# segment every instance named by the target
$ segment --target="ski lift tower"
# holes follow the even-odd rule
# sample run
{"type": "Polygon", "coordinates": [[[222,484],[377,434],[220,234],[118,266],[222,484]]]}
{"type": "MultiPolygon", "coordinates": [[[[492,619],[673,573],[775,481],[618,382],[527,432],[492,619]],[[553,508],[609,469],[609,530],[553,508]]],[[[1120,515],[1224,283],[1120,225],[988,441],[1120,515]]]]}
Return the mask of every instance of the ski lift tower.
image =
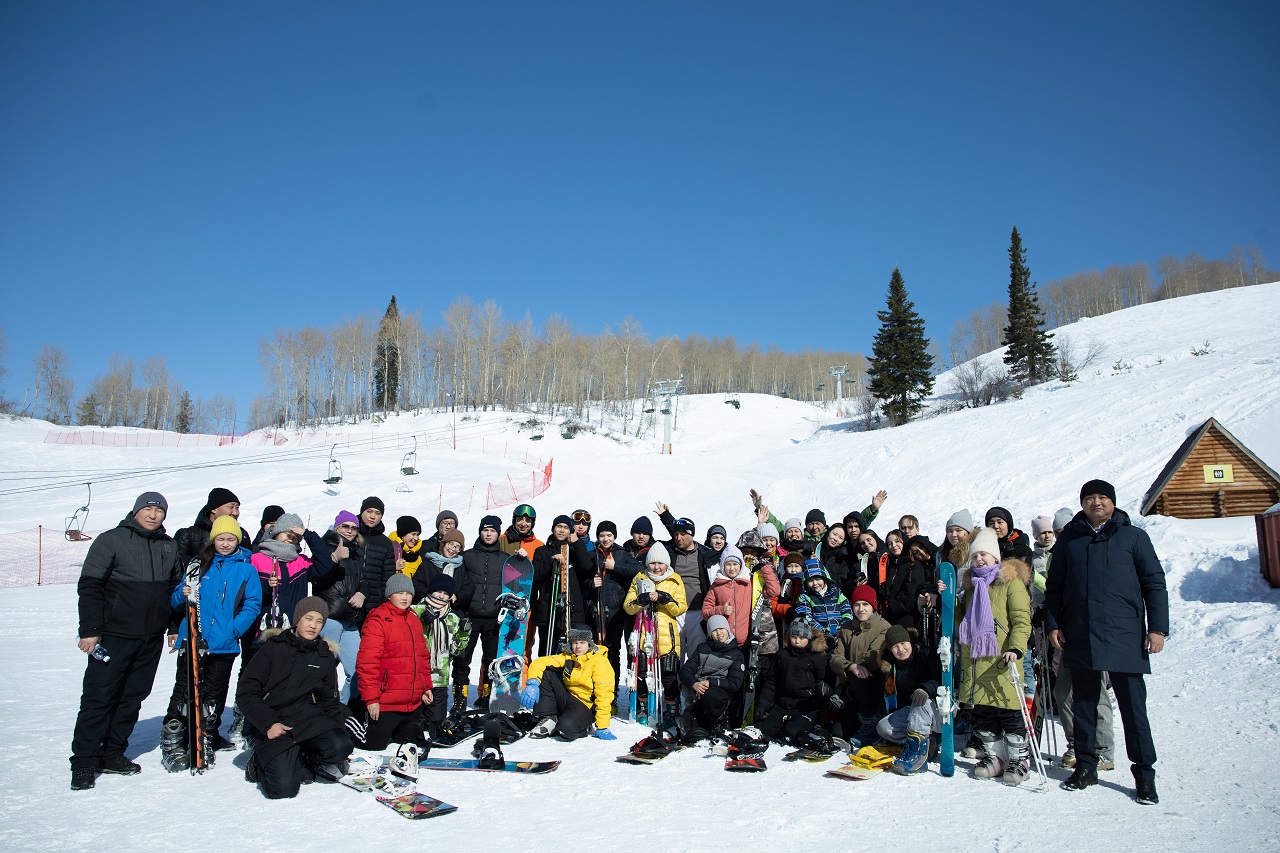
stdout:
{"type": "Polygon", "coordinates": [[[652,394],[655,398],[662,398],[661,412],[664,416],[664,439],[661,452],[668,455],[672,453],[672,425],[673,417],[672,402],[675,397],[684,393],[685,387],[682,374],[679,379],[658,381],[653,387],[652,394]]]}
{"type": "Polygon", "coordinates": [[[837,406],[836,413],[837,417],[844,417],[842,394],[842,379],[847,373],[847,364],[839,366],[834,366],[830,367],[829,372],[836,380],[837,386],[837,406]]]}

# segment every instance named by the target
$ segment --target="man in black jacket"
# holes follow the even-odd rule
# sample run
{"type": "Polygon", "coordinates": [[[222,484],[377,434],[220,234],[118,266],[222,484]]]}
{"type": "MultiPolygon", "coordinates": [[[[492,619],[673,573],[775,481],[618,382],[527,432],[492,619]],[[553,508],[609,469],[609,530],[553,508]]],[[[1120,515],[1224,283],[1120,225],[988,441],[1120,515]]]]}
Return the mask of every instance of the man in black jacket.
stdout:
{"type": "Polygon", "coordinates": [[[359,532],[364,540],[364,554],[365,574],[363,591],[365,595],[364,612],[370,612],[385,601],[385,583],[397,570],[392,543],[386,535],[382,520],[385,510],[384,502],[376,496],[369,496],[362,503],[359,515],[359,532]]]}
{"type": "Polygon", "coordinates": [[[182,577],[176,546],[162,526],[169,505],[161,494],[147,491],[137,498],[131,512],[116,528],[100,535],[89,548],[78,584],[79,610],[78,648],[89,656],[83,681],[81,702],[73,737],[71,759],[73,791],[93,788],[97,771],[128,775],[139,773],[141,768],[123,755],[143,701],[150,694],[172,612],[168,600],[182,577]]]}
{"type": "MultiPolygon", "coordinates": [[[[223,515],[230,515],[238,520],[240,512],[240,503],[238,497],[228,489],[216,486],[209,493],[205,504],[198,514],[192,526],[180,529],[174,535],[180,566],[184,567],[192,560],[198,558],[202,550],[209,542],[213,521],[223,515]]],[[[248,533],[241,528],[241,544],[251,541],[248,533]]]]}
{"type": "Polygon", "coordinates": [[[1144,675],[1151,672],[1149,655],[1161,652],[1169,631],[1169,608],[1164,573],[1147,533],[1131,524],[1127,514],[1115,508],[1115,488],[1103,480],[1092,480],[1083,486],[1080,494],[1082,509],[1064,529],[1052,551],[1046,585],[1047,628],[1052,646],[1063,651],[1062,664],[1070,667],[1074,693],[1076,769],[1062,785],[1065,790],[1079,790],[1097,783],[1097,709],[1104,671],[1109,673],[1123,724],[1127,752],[1131,762],[1137,801],[1141,804],[1157,804],[1154,765],[1156,753],[1147,714],[1144,675]]]}
{"type": "Polygon", "coordinates": [[[458,718],[465,711],[472,660],[477,643],[481,644],[482,652],[476,703],[479,708],[487,705],[489,693],[488,670],[497,652],[499,597],[503,591],[502,568],[508,556],[498,545],[502,523],[500,517],[489,515],[480,520],[478,538],[471,549],[463,552],[463,561],[455,575],[458,588],[454,611],[470,619],[473,623],[469,642],[464,650],[452,660],[453,715],[458,718]]]}

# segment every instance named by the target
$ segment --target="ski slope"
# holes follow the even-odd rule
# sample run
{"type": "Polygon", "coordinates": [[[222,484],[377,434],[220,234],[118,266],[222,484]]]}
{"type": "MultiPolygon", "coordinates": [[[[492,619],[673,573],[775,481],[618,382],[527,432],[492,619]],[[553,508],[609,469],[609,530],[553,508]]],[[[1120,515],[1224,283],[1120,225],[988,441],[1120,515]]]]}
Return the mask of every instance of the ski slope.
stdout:
{"type": "MultiPolygon", "coordinates": [[[[100,777],[95,791],[71,794],[67,756],[85,658],[77,650],[74,584],[0,592],[0,737],[7,759],[0,767],[0,848],[70,850],[115,841],[131,850],[210,849],[294,850],[300,846],[483,845],[485,849],[773,850],[880,843],[914,850],[1095,850],[1128,843],[1142,850],[1280,849],[1280,825],[1267,780],[1280,759],[1280,594],[1261,581],[1252,518],[1192,521],[1136,515],[1143,493],[1188,432],[1212,415],[1274,469],[1280,460],[1280,282],[1146,305],[1074,324],[1056,333],[1083,350],[1096,342],[1102,354],[1070,385],[1052,381],[1004,404],[927,418],[900,428],[862,432],[820,405],[746,394],[737,410],[715,395],[680,400],[674,455],[658,456],[654,440],[585,433],[569,441],[549,426],[539,443],[514,428],[515,415],[488,412],[459,426],[459,451],[439,439],[453,428],[449,414],[403,415],[350,431],[435,437],[420,447],[416,479],[398,476],[402,448],[351,453],[336,496],[322,491],[328,446],[286,459],[288,445],[150,449],[44,444],[48,423],[0,421],[0,490],[36,470],[47,480],[94,480],[94,530],[116,523],[140,491],[157,488],[170,499],[169,532],[190,524],[212,485],[229,486],[240,496],[250,531],[265,503],[279,503],[320,525],[374,492],[386,500],[389,518],[414,513],[429,531],[443,490],[470,543],[485,508],[454,501],[473,485],[530,473],[521,453],[555,460],[552,487],[534,500],[543,532],[554,515],[583,506],[625,529],[660,500],[705,528],[722,522],[734,536],[753,523],[747,489],[757,487],[781,519],[821,506],[831,520],[866,504],[877,488],[889,490],[877,532],[911,512],[936,542],[950,513],[965,506],[979,518],[990,505],[1005,505],[1025,530],[1033,516],[1077,506],[1079,484],[1098,476],[1116,485],[1120,506],[1150,533],[1169,578],[1173,633],[1148,682],[1161,805],[1135,806],[1126,761],[1088,792],[1064,793],[1055,785],[1068,771],[1051,767],[1051,787],[1042,794],[969,778],[969,762],[959,761],[956,778],[882,776],[863,784],[823,778],[823,766],[784,764],[775,745],[765,774],[736,776],[696,748],[651,767],[620,766],[611,760],[644,732],[616,721],[617,743],[522,741],[507,748],[507,758],[564,761],[557,772],[539,777],[424,772],[419,789],[460,806],[456,814],[421,823],[404,820],[366,796],[335,785],[312,784],[294,801],[266,802],[225,753],[207,776],[166,775],[158,762],[159,725],[173,680],[173,658],[165,657],[128,751],[145,768],[138,778],[100,777]],[[231,461],[239,464],[106,483],[111,471],[231,461]],[[467,449],[480,434],[507,447],[505,455],[467,449]]],[[[70,489],[0,497],[0,533],[45,524],[57,532],[84,492],[70,489]]],[[[439,754],[465,755],[465,745],[439,754]]],[[[950,390],[944,373],[936,393],[950,390]]]]}

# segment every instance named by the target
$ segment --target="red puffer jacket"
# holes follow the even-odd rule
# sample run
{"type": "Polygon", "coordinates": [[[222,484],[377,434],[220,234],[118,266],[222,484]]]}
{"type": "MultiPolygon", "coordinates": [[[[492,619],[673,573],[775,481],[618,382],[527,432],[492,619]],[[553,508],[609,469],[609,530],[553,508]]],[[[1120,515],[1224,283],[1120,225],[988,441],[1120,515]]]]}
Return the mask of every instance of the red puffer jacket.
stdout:
{"type": "Polygon", "coordinates": [[[423,693],[432,689],[429,654],[421,621],[411,610],[400,610],[388,601],[371,611],[363,625],[356,669],[361,699],[367,703],[379,703],[381,711],[404,712],[413,711],[421,705],[423,693]]]}

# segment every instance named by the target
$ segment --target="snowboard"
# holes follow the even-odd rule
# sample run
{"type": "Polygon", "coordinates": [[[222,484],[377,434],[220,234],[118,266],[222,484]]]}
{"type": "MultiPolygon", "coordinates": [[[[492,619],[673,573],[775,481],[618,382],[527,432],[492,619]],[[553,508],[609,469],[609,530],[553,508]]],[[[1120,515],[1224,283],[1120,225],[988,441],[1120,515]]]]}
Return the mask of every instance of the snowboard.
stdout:
{"type": "Polygon", "coordinates": [[[481,768],[478,760],[442,758],[425,758],[419,760],[418,765],[419,769],[446,770],[474,770],[484,772],[508,772],[532,774],[542,774],[552,772],[560,766],[561,761],[543,761],[539,762],[523,761],[505,761],[503,768],[481,768]]]}
{"type": "Polygon", "coordinates": [[[803,749],[798,749],[784,755],[782,760],[791,762],[800,761],[811,763],[820,763],[828,761],[838,753],[834,752],[825,752],[803,749]]]}
{"type": "MultiPolygon", "coordinates": [[[[761,640],[761,635],[757,624],[768,601],[761,588],[749,618],[749,639],[745,678],[745,691],[743,699],[743,711],[742,726],[755,724],[755,700],[757,687],[761,640]]],[[[755,582],[754,578],[749,582],[754,591],[755,582]]]]}
{"type": "Polygon", "coordinates": [[[940,562],[939,567],[939,580],[947,587],[941,595],[940,636],[938,647],[942,672],[942,683],[938,688],[937,701],[941,722],[939,761],[940,774],[946,778],[954,775],[955,709],[952,643],[953,641],[957,590],[957,573],[955,567],[948,562],[940,562]]]}
{"type": "Polygon", "coordinates": [[[617,757],[616,761],[626,764],[641,765],[654,764],[671,754],[682,750],[686,747],[677,741],[664,738],[660,739],[651,735],[634,744],[628,753],[617,757]]]}
{"type": "Polygon", "coordinates": [[[490,712],[514,713],[520,706],[520,694],[524,688],[527,670],[526,651],[531,594],[533,582],[533,565],[529,559],[511,555],[506,559],[501,570],[503,591],[499,600],[501,605],[498,628],[498,646],[489,671],[489,679],[491,687],[489,708],[490,712]]]}
{"type": "Polygon", "coordinates": [[[413,792],[393,797],[378,796],[378,801],[402,816],[414,820],[431,818],[455,812],[458,807],[417,792],[413,792]]]}

